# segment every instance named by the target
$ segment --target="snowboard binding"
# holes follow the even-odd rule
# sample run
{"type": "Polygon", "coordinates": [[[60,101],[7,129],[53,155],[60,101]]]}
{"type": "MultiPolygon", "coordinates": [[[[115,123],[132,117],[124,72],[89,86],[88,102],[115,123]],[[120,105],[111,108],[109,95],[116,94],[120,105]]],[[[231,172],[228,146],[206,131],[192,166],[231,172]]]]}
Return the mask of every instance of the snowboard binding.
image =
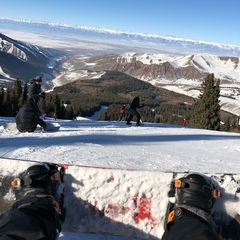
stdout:
{"type": "Polygon", "coordinates": [[[208,213],[210,213],[214,203],[215,199],[223,197],[222,196],[222,195],[210,181],[206,176],[200,174],[192,173],[182,178],[175,180],[174,187],[176,190],[176,195],[175,207],[178,207],[180,205],[184,205],[191,206],[202,209],[208,213]]]}
{"type": "Polygon", "coordinates": [[[172,186],[169,192],[169,198],[175,197],[175,201],[168,204],[166,217],[164,225],[165,230],[168,224],[174,221],[174,218],[182,218],[182,209],[187,210],[195,214],[214,225],[211,218],[211,211],[214,204],[215,200],[222,197],[222,195],[219,190],[217,190],[213,183],[205,176],[201,174],[195,173],[191,173],[179,179],[176,179],[172,184],[172,186]]]}
{"type": "Polygon", "coordinates": [[[11,183],[12,187],[14,187],[15,191],[15,196],[17,200],[18,200],[24,197],[52,197],[55,204],[56,210],[60,215],[62,221],[64,221],[65,216],[64,199],[64,189],[63,184],[64,180],[65,168],[57,164],[49,163],[38,163],[38,164],[31,166],[25,171],[19,175],[19,177],[14,179],[11,183]]]}

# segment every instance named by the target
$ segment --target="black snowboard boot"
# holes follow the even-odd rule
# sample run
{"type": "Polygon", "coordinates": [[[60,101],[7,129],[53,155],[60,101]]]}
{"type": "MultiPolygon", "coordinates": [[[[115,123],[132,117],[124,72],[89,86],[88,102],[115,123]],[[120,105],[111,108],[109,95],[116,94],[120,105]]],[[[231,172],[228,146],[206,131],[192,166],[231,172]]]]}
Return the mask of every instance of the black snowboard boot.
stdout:
{"type": "Polygon", "coordinates": [[[0,239],[15,239],[56,240],[61,232],[63,219],[63,187],[61,190],[61,186],[63,182],[64,168],[57,166],[59,165],[48,163],[40,163],[30,167],[25,171],[16,179],[11,183],[19,191],[16,195],[17,200],[7,212],[0,216],[0,239]],[[62,191],[60,196],[60,191],[62,191]]]}
{"type": "Polygon", "coordinates": [[[215,199],[221,197],[220,193],[216,190],[215,186],[211,183],[209,179],[203,175],[193,173],[195,174],[189,174],[185,177],[179,179],[175,181],[176,194],[175,207],[181,206],[183,205],[195,207],[203,210],[207,212],[208,213],[210,213],[214,203],[215,199]]]}
{"type": "Polygon", "coordinates": [[[175,202],[172,207],[168,216],[167,223],[165,228],[165,232],[162,238],[163,240],[167,239],[168,240],[175,239],[173,240],[182,239],[200,239],[204,240],[211,239],[221,239],[219,236],[219,230],[212,218],[211,213],[212,208],[214,204],[215,199],[221,197],[220,193],[215,187],[213,183],[205,176],[197,173],[193,173],[181,178],[176,180],[174,184],[175,194],[175,202]]]}
{"type": "Polygon", "coordinates": [[[17,200],[23,198],[23,197],[36,196],[38,197],[51,196],[60,204],[63,197],[63,180],[65,169],[56,164],[50,163],[40,163],[30,167],[25,171],[19,175],[19,177],[12,181],[12,186],[15,187],[15,195],[17,200]]]}

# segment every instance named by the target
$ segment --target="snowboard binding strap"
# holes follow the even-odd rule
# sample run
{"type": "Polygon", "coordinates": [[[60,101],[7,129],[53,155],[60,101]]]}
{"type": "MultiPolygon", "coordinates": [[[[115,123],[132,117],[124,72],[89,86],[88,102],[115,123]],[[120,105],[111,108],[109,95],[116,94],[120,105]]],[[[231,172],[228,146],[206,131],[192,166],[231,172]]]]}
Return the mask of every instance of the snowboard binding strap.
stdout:
{"type": "Polygon", "coordinates": [[[167,221],[167,225],[171,225],[176,219],[180,219],[183,215],[184,217],[184,209],[195,214],[203,219],[207,222],[209,223],[213,230],[217,235],[219,239],[219,240],[223,240],[222,236],[221,235],[221,228],[218,227],[213,220],[210,214],[209,214],[203,210],[194,207],[183,205],[176,208],[169,213],[167,221]]]}
{"type": "MultiPolygon", "coordinates": [[[[222,198],[222,195],[220,191],[216,189],[213,189],[206,185],[203,185],[202,187],[202,191],[207,195],[211,197],[216,199],[221,198],[222,198]]],[[[176,179],[174,185],[175,188],[189,188],[189,184],[180,179],[176,179]]],[[[194,185],[192,182],[191,185],[194,185]]]]}
{"type": "MultiPolygon", "coordinates": [[[[11,186],[14,187],[28,186],[32,184],[32,182],[33,182],[31,178],[27,177],[28,178],[16,178],[11,182],[11,186]]],[[[61,176],[60,172],[58,172],[54,173],[54,174],[50,176],[50,180],[53,181],[59,181],[61,180],[61,176]]],[[[37,180],[40,181],[42,180],[37,180]]]]}

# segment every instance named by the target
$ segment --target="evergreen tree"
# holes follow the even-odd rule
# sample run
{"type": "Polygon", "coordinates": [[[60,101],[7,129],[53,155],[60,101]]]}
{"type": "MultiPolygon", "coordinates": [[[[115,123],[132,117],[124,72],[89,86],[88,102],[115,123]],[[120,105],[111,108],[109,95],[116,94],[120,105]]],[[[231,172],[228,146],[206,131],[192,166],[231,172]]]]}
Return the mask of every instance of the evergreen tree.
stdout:
{"type": "Polygon", "coordinates": [[[202,83],[203,93],[199,95],[199,100],[195,108],[192,116],[190,120],[190,125],[194,127],[212,130],[220,130],[220,107],[219,103],[220,91],[220,81],[214,79],[214,74],[210,74],[204,79],[206,80],[202,83]]]}
{"type": "Polygon", "coordinates": [[[11,96],[10,98],[11,94],[11,90],[8,88],[7,88],[4,94],[4,98],[3,103],[4,106],[3,111],[3,116],[14,116],[13,113],[12,109],[11,96]]]}
{"type": "Polygon", "coordinates": [[[11,91],[10,95],[10,99],[12,106],[12,112],[13,116],[15,116],[17,111],[19,110],[19,106],[20,107],[23,100],[22,99],[23,95],[22,97],[22,93],[21,80],[18,78],[17,78],[11,91]]]}

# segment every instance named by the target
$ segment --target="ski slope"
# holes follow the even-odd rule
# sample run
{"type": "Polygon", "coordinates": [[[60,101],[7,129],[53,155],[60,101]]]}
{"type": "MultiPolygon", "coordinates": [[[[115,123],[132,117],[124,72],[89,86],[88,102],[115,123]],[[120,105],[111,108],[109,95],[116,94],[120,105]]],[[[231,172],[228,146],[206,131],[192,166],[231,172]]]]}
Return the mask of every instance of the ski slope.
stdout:
{"type": "MultiPolygon", "coordinates": [[[[144,170],[157,172],[181,172],[220,173],[240,173],[240,135],[235,133],[218,132],[172,125],[147,123],[142,127],[136,127],[134,123],[131,127],[125,125],[125,122],[103,122],[93,119],[80,118],[76,121],[56,120],[62,126],[58,132],[47,132],[21,133],[17,131],[13,132],[3,129],[3,123],[7,121],[14,121],[14,118],[8,118],[0,117],[0,157],[29,160],[48,161],[57,163],[76,164],[95,167],[137,170],[144,170]]],[[[120,240],[129,238],[108,236],[63,232],[60,238],[62,240],[91,239],[109,239],[120,240]]],[[[108,189],[104,189],[102,193],[104,195],[108,189]]],[[[54,119],[47,119],[50,123],[54,119]]]]}

